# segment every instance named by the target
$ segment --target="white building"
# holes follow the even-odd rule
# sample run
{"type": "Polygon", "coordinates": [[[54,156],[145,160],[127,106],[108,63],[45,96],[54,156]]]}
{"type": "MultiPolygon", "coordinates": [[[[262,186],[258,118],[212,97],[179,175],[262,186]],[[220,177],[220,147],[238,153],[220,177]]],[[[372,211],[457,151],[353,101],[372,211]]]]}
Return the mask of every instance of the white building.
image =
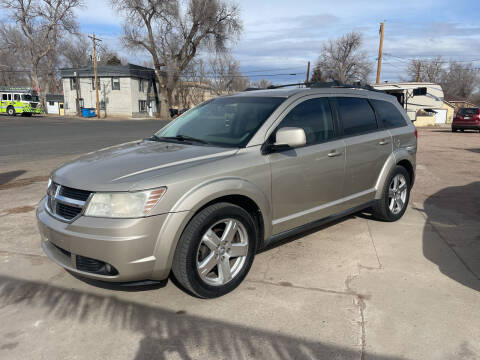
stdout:
{"type": "Polygon", "coordinates": [[[64,97],[63,95],[53,94],[47,94],[46,97],[46,112],[49,114],[64,115],[64,97]]]}
{"type": "MultiPolygon", "coordinates": [[[[131,64],[126,65],[115,65],[97,66],[100,109],[101,115],[131,117],[154,117],[160,105],[160,97],[158,84],[155,80],[155,74],[153,69],[131,64]]],[[[61,70],[64,93],[64,106],[66,115],[75,115],[77,111],[77,89],[78,91],[78,101],[80,108],[96,108],[96,94],[93,67],[76,69],[70,68],[61,70]]]]}

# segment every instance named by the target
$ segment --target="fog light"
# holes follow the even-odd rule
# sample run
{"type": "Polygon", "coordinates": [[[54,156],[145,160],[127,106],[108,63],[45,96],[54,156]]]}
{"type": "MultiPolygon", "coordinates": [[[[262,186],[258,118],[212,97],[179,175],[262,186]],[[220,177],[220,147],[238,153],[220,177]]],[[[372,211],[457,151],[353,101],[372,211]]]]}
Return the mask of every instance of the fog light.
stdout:
{"type": "Polygon", "coordinates": [[[105,266],[106,271],[107,273],[111,273],[112,269],[112,266],[111,265],[107,263],[105,266]]]}

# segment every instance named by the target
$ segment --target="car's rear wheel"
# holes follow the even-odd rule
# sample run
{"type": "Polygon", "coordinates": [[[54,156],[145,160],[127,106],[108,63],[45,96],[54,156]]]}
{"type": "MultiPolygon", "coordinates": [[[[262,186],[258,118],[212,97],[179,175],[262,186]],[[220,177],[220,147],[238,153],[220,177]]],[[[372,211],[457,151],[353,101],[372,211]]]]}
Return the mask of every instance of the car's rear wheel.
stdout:
{"type": "Polygon", "coordinates": [[[181,287],[196,296],[203,298],[212,298],[224,295],[237,287],[246,276],[252,264],[256,248],[256,232],[254,223],[250,215],[241,207],[228,203],[218,203],[207,207],[194,216],[185,229],[178,243],[173,260],[172,271],[175,278],[181,287]]]}
{"type": "Polygon", "coordinates": [[[384,186],[382,198],[376,201],[376,203],[373,207],[373,214],[376,219],[391,222],[399,220],[405,212],[408,204],[410,193],[410,177],[408,172],[403,166],[396,166],[393,170],[384,186]]]}
{"type": "Polygon", "coordinates": [[[456,132],[458,130],[456,128],[452,127],[452,132],[456,132]]]}

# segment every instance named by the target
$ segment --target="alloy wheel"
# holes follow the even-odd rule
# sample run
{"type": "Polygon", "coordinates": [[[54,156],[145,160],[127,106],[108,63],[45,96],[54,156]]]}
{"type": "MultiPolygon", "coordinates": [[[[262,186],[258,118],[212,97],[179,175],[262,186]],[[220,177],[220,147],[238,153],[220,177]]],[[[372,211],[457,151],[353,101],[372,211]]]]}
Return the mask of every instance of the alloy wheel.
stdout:
{"type": "Polygon", "coordinates": [[[401,212],[404,208],[407,196],[407,190],[408,190],[406,178],[402,174],[398,174],[393,177],[389,186],[388,199],[388,204],[390,212],[395,215],[401,212]]]}
{"type": "Polygon", "coordinates": [[[248,233],[244,225],[238,220],[232,218],[228,218],[215,223],[209,228],[202,237],[196,255],[196,267],[199,275],[202,280],[209,285],[214,286],[221,286],[229,282],[239,274],[245,265],[247,257],[249,244],[248,237],[248,233]]]}

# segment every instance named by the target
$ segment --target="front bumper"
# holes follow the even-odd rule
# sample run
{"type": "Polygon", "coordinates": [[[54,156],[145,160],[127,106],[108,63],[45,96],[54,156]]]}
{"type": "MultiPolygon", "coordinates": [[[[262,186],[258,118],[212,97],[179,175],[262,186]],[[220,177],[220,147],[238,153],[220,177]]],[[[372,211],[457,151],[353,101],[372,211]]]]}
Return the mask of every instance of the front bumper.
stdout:
{"type": "Polygon", "coordinates": [[[166,214],[136,219],[117,219],[88,217],[82,216],[71,223],[65,223],[51,216],[45,209],[45,197],[40,201],[37,211],[37,219],[42,241],[42,249],[48,257],[61,266],[78,275],[98,280],[114,282],[124,282],[144,280],[162,280],[170,269],[158,269],[157,258],[154,253],[160,231],[167,216],[166,214]],[[77,256],[91,258],[109,264],[119,272],[114,275],[107,275],[78,269],[77,256]],[[157,274],[161,274],[159,279],[157,274]]]}

